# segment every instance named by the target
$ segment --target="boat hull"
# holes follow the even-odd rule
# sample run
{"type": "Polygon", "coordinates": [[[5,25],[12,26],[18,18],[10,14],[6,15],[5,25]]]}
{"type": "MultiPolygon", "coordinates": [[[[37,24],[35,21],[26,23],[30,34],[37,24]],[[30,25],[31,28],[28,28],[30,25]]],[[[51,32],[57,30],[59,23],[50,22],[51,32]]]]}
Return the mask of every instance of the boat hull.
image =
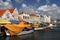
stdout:
{"type": "Polygon", "coordinates": [[[46,28],[44,27],[40,27],[38,28],[34,28],[34,30],[44,30],[46,28]]]}
{"type": "Polygon", "coordinates": [[[56,27],[56,25],[50,24],[49,26],[43,27],[34,28],[34,30],[39,30],[50,29],[54,29],[52,28],[56,27]]]}
{"type": "MultiPolygon", "coordinates": [[[[33,30],[28,30],[30,31],[23,31],[15,35],[21,35],[28,34],[34,32],[33,30]]],[[[10,36],[10,33],[9,32],[5,30],[7,36],[10,36]]]]}

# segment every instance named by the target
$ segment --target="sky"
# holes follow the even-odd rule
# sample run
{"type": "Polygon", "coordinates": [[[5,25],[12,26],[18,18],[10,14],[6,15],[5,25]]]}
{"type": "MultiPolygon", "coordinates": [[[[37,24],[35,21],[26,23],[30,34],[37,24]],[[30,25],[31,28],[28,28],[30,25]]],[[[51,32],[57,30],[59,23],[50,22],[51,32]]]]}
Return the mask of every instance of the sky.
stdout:
{"type": "MultiPolygon", "coordinates": [[[[22,7],[23,4],[26,4],[27,6],[34,7],[34,8],[38,8],[39,6],[46,5],[47,4],[48,5],[56,4],[57,6],[60,6],[60,0],[0,0],[0,6],[7,6],[6,8],[11,8],[12,6],[13,8],[17,8],[19,10],[22,7]],[[5,5],[2,5],[5,4],[5,5]],[[8,5],[8,6],[7,5],[8,5]]],[[[2,7],[3,9],[5,9],[2,7]]]]}
{"type": "Polygon", "coordinates": [[[49,15],[55,19],[59,19],[60,17],[60,0],[0,0],[0,9],[6,9],[13,8],[17,8],[19,12],[22,11],[29,13],[33,13],[44,14],[42,15],[47,14],[49,15]]]}

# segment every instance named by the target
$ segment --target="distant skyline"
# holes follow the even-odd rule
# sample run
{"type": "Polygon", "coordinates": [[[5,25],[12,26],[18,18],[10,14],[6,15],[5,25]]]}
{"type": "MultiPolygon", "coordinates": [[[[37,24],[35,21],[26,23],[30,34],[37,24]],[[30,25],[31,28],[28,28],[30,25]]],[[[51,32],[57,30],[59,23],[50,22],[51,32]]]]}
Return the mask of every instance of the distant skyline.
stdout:
{"type": "Polygon", "coordinates": [[[56,19],[60,19],[60,0],[0,0],[0,9],[6,9],[13,8],[17,8],[19,12],[23,11],[29,13],[34,13],[47,14],[51,16],[52,18],[56,19]]]}

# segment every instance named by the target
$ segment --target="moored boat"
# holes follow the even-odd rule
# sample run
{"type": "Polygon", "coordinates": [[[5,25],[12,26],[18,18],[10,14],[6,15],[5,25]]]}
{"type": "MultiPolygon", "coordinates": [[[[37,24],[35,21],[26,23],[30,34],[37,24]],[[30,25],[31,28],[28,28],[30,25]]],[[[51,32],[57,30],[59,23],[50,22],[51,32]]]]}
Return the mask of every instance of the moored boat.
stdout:
{"type": "MultiPolygon", "coordinates": [[[[28,33],[32,33],[33,31],[32,27],[30,23],[29,24],[24,21],[21,21],[19,24],[14,24],[14,23],[13,24],[6,24],[1,26],[2,28],[4,28],[4,30],[2,29],[3,31],[2,32],[6,33],[7,36],[13,36],[13,35],[22,35],[22,34],[28,34],[28,33]]],[[[15,22],[15,23],[17,23],[15,22]]]]}
{"type": "MultiPolygon", "coordinates": [[[[28,30],[30,31],[23,31],[15,35],[25,35],[33,32],[33,30],[28,30]]],[[[6,29],[5,31],[7,36],[12,36],[10,34],[6,29]]]]}

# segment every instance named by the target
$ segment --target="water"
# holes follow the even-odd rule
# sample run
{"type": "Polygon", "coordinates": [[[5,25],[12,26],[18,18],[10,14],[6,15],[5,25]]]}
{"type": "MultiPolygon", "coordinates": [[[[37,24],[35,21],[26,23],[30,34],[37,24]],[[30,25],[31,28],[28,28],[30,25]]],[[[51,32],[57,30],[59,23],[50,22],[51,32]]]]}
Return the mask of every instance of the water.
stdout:
{"type": "Polygon", "coordinates": [[[60,25],[58,24],[57,23],[57,27],[52,30],[48,30],[40,31],[36,31],[30,34],[18,36],[6,37],[2,36],[4,37],[0,37],[0,40],[60,40],[60,25]]]}

